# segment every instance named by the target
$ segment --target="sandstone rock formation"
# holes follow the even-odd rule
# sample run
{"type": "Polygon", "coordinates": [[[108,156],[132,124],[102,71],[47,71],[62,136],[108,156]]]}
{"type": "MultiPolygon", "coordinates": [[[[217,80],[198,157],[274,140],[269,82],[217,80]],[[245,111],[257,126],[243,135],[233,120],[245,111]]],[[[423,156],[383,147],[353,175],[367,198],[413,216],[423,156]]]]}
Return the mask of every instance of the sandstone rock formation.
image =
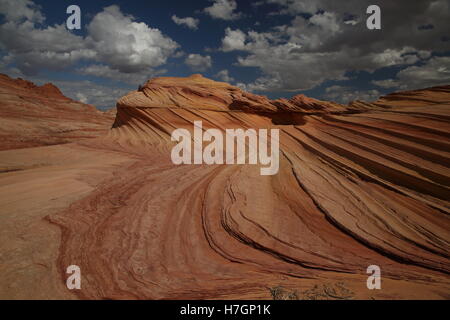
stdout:
{"type": "Polygon", "coordinates": [[[6,75],[0,74],[0,140],[1,138],[0,150],[14,149],[21,148],[65,143],[106,134],[114,119],[113,115],[99,111],[93,106],[66,98],[57,87],[49,83],[41,86],[37,86],[29,81],[21,79],[13,79],[6,75]]]}
{"type": "Polygon", "coordinates": [[[236,87],[195,75],[188,78],[156,78],[118,100],[115,124],[107,136],[73,144],[0,152],[0,166],[22,165],[23,170],[0,175],[0,212],[5,230],[1,236],[0,297],[35,297],[97,299],[162,299],[271,298],[285,292],[300,292],[286,296],[333,299],[360,299],[449,298],[450,187],[450,86],[393,94],[372,103],[358,101],[346,106],[299,96],[289,99],[272,100],[245,92],[236,87]],[[258,165],[174,165],[170,160],[171,132],[177,128],[191,129],[195,120],[202,120],[205,128],[276,128],[280,130],[280,172],[273,176],[260,176],[258,165]],[[74,264],[81,267],[82,290],[69,291],[65,287],[66,267],[74,264]],[[382,290],[368,290],[366,268],[377,264],[382,270],[382,290]]]}

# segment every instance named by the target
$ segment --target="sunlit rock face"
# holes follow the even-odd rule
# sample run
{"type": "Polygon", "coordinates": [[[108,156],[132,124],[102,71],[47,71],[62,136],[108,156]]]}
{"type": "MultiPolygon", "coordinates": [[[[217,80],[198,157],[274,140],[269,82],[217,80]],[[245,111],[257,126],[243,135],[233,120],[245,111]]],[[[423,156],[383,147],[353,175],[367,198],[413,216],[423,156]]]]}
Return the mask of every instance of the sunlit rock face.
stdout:
{"type": "MultiPolygon", "coordinates": [[[[9,215],[5,222],[12,224],[20,213],[13,201],[21,191],[19,180],[27,178],[36,185],[53,172],[56,183],[24,197],[21,207],[39,227],[32,230],[20,225],[9,232],[10,239],[30,232],[36,238],[50,231],[52,244],[39,262],[49,269],[40,285],[42,294],[52,298],[123,299],[271,298],[275,288],[280,287],[299,296],[317,286],[317,298],[333,299],[368,298],[398,299],[409,298],[447,298],[450,287],[449,243],[450,239],[449,202],[450,86],[392,94],[371,103],[358,101],[347,105],[321,101],[303,96],[275,100],[245,92],[233,86],[194,75],[187,78],[156,78],[118,100],[115,122],[106,136],[69,145],[47,147],[49,165],[39,168],[7,173],[3,186],[9,188],[9,215]],[[174,165],[170,159],[171,133],[178,128],[192,129],[195,120],[203,122],[203,129],[213,128],[224,130],[232,128],[280,129],[280,170],[275,176],[260,176],[259,165],[174,165]],[[69,291],[65,287],[66,267],[74,264],[80,266],[82,274],[82,290],[69,291]],[[382,274],[382,290],[368,290],[366,269],[371,265],[380,266],[382,274]],[[54,205],[50,199],[60,185],[73,192],[61,194],[54,205]],[[46,209],[32,210],[31,200],[46,204],[46,209]],[[62,175],[69,166],[70,174],[62,175]]],[[[31,293],[34,285],[12,267],[24,264],[23,253],[13,252],[8,263],[11,270],[7,276],[0,275],[2,283],[27,283],[31,293]]],[[[21,154],[0,153],[0,159],[33,163],[42,157],[35,148],[21,154]]],[[[2,287],[0,296],[21,295],[17,287],[2,287]]],[[[29,266],[29,274],[44,274],[40,268],[29,266]]],[[[6,204],[6,195],[0,198],[6,204]]]]}

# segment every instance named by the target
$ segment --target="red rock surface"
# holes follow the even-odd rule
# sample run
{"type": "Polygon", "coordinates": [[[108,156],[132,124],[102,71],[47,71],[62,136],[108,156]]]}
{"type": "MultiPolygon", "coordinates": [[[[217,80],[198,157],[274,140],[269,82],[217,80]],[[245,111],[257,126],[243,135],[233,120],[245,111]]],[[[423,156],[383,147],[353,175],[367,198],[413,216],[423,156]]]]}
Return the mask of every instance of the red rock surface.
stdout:
{"type": "Polygon", "coordinates": [[[66,98],[57,87],[50,83],[38,86],[29,81],[21,79],[13,79],[6,75],[0,74],[0,140],[1,138],[0,150],[14,149],[21,148],[65,143],[106,134],[110,128],[115,116],[98,110],[93,106],[66,98]]]}
{"type": "Polygon", "coordinates": [[[228,85],[195,75],[188,78],[160,78],[149,81],[141,88],[118,100],[115,124],[107,136],[74,144],[0,152],[0,166],[20,169],[0,175],[0,212],[5,230],[1,235],[0,292],[2,298],[168,299],[269,298],[278,290],[294,293],[289,297],[329,299],[449,299],[450,285],[449,243],[450,239],[449,200],[450,86],[387,95],[374,103],[356,102],[346,106],[300,96],[272,101],[228,85]],[[204,128],[276,128],[280,130],[280,172],[273,176],[261,176],[257,165],[172,165],[170,133],[177,128],[191,129],[195,120],[202,120],[204,128]],[[73,264],[81,266],[82,290],[70,291],[65,288],[65,268],[73,264]],[[381,267],[382,290],[368,290],[366,268],[374,264],[381,267]]]}

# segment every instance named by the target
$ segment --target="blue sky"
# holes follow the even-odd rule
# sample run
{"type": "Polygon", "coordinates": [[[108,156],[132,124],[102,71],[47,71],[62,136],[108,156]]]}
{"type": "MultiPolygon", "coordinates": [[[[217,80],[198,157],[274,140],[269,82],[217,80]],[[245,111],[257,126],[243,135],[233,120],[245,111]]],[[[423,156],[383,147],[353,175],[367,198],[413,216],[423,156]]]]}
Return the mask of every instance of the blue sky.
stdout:
{"type": "Polygon", "coordinates": [[[273,98],[288,97],[301,93],[317,98],[346,103],[356,99],[373,100],[384,93],[450,83],[449,0],[409,1],[377,1],[381,11],[381,30],[368,30],[366,26],[367,8],[372,1],[360,0],[335,1],[329,0],[306,1],[284,0],[240,1],[230,0],[178,1],[146,1],[132,0],[124,1],[0,0],[0,71],[11,76],[29,79],[38,83],[53,82],[68,96],[104,109],[113,107],[116,99],[153,76],[187,76],[194,73],[200,73],[209,78],[229,82],[246,90],[273,98]],[[68,30],[65,25],[67,17],[66,8],[74,3],[81,8],[81,30],[68,30]]]}

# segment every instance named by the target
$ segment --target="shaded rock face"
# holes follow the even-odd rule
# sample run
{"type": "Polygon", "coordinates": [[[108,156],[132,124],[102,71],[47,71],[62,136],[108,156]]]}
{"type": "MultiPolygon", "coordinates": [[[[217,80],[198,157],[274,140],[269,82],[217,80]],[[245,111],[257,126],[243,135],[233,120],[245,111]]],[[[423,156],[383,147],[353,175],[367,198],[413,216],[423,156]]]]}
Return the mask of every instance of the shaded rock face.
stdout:
{"type": "MultiPolygon", "coordinates": [[[[115,124],[106,137],[85,141],[82,149],[76,149],[77,157],[100,159],[90,168],[81,159],[71,165],[72,173],[78,167],[77,183],[84,182],[91,187],[80,197],[45,215],[52,228],[58,227],[61,233],[56,251],[48,255],[46,263],[52,267],[53,277],[39,287],[51,297],[156,299],[229,298],[312,297],[336,299],[358,299],[449,298],[450,186],[449,156],[450,136],[450,86],[429,89],[384,97],[374,103],[356,102],[346,106],[299,96],[289,99],[272,100],[245,92],[233,86],[194,75],[188,78],[153,78],[139,89],[118,100],[115,124]],[[275,128],[280,130],[280,170],[275,176],[261,176],[258,165],[174,165],[170,160],[171,132],[178,128],[192,129],[193,121],[203,120],[203,128],[275,128]],[[65,270],[71,264],[79,265],[83,275],[82,290],[69,292],[64,286],[65,270]],[[382,290],[368,290],[366,269],[370,264],[381,267],[382,290]],[[109,164],[120,157],[120,166],[109,164]],[[94,178],[84,170],[96,170],[94,178]]],[[[9,183],[26,175],[28,171],[19,174],[8,172],[9,183]]],[[[61,145],[47,151],[58,162],[61,145]]],[[[45,178],[30,173],[34,184],[45,178]]],[[[3,152],[0,156],[15,158],[19,156],[3,152]]],[[[64,178],[66,187],[75,183],[64,178]]],[[[38,170],[44,176],[45,167],[38,170]]]]}
{"type": "Polygon", "coordinates": [[[106,134],[111,126],[114,118],[113,114],[100,112],[93,106],[66,98],[57,87],[50,83],[38,86],[29,81],[21,79],[13,79],[5,75],[0,74],[0,140],[0,150],[4,150],[57,144],[71,142],[106,134]]]}

